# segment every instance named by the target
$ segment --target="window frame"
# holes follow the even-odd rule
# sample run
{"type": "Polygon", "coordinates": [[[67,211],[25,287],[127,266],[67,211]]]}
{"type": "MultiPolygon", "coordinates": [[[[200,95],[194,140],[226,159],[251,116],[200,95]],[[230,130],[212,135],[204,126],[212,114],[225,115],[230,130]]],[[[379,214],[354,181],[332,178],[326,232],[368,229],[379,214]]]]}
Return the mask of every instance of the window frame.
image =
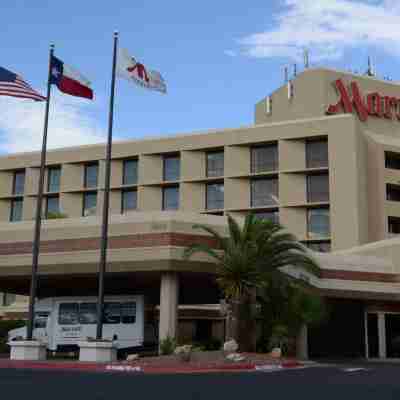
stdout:
{"type": "Polygon", "coordinates": [[[93,216],[97,214],[95,213],[96,214],[85,215],[85,210],[86,210],[85,206],[85,202],[86,196],[93,195],[95,195],[96,199],[96,204],[95,208],[97,213],[97,208],[98,204],[97,199],[98,201],[97,196],[98,195],[97,191],[86,191],[88,192],[84,192],[82,198],[83,196],[82,205],[82,217],[84,217],[93,216]]]}
{"type": "Polygon", "coordinates": [[[250,148],[250,173],[253,174],[262,173],[275,172],[279,170],[279,153],[278,144],[276,143],[267,143],[269,144],[253,145],[250,148]],[[274,168],[270,169],[256,170],[255,158],[255,154],[254,153],[258,150],[262,149],[266,149],[267,148],[272,148],[276,149],[276,160],[274,164],[274,168]]]}
{"type": "MultiPolygon", "coordinates": [[[[310,174],[306,175],[306,193],[307,203],[312,203],[329,202],[330,200],[330,192],[329,177],[329,173],[321,173],[319,174],[310,174]],[[322,177],[320,176],[326,177],[327,182],[327,193],[326,191],[327,197],[324,199],[313,199],[312,185],[311,180],[316,177],[322,177]]],[[[317,194],[322,194],[322,192],[314,192],[314,196],[319,195],[317,194]]]]}
{"type": "Polygon", "coordinates": [[[174,211],[179,210],[180,206],[180,189],[179,185],[173,185],[169,186],[166,186],[162,188],[162,210],[165,211],[174,211]],[[176,189],[177,191],[177,208],[166,208],[165,205],[166,198],[165,193],[170,189],[176,189]]]}
{"type": "Polygon", "coordinates": [[[10,209],[9,222],[19,222],[23,220],[23,198],[21,197],[17,197],[19,198],[15,198],[11,199],[10,204],[10,209]],[[20,210],[21,215],[20,219],[13,219],[13,212],[15,208],[15,203],[20,203],[21,205],[21,212],[20,210]]]}
{"type": "Polygon", "coordinates": [[[210,183],[206,183],[205,198],[205,210],[213,211],[214,210],[223,210],[225,206],[225,199],[224,186],[224,182],[208,182],[210,183]],[[222,207],[216,208],[210,208],[208,205],[208,197],[209,187],[211,187],[212,186],[222,186],[223,190],[223,194],[222,207]]]}
{"type": "Polygon", "coordinates": [[[60,192],[61,178],[61,166],[52,166],[47,168],[47,188],[46,188],[48,193],[58,193],[60,192]],[[59,172],[58,181],[58,186],[57,190],[50,190],[51,180],[51,173],[55,171],[57,171],[59,172]]]}
{"type": "MultiPolygon", "coordinates": [[[[314,138],[312,139],[307,139],[305,142],[305,161],[306,169],[321,168],[328,168],[329,166],[329,148],[328,139],[326,138],[314,138]],[[311,165],[316,162],[311,155],[310,146],[317,143],[324,143],[326,146],[326,153],[327,157],[326,160],[324,159],[322,164],[318,162],[318,164],[316,165],[311,165]]],[[[319,158],[317,161],[320,161],[319,158]]]]}
{"type": "Polygon", "coordinates": [[[323,239],[330,238],[331,236],[331,221],[330,208],[328,207],[318,207],[316,208],[311,208],[307,209],[306,220],[307,218],[307,238],[312,239],[319,239],[319,238],[323,239]],[[311,225],[311,213],[316,211],[317,210],[322,211],[322,210],[326,211],[328,215],[329,231],[327,235],[313,234],[310,229],[311,225]]]}
{"type": "Polygon", "coordinates": [[[179,154],[166,154],[168,155],[163,155],[163,172],[162,179],[163,177],[163,182],[175,182],[180,180],[181,170],[181,159],[179,154]],[[172,178],[176,179],[169,179],[167,176],[167,162],[172,160],[176,160],[178,165],[178,168],[177,175],[172,178]]]}
{"type": "Polygon", "coordinates": [[[48,219],[49,210],[48,206],[49,202],[49,199],[57,199],[58,203],[58,211],[55,213],[59,213],[61,212],[60,207],[60,196],[57,194],[53,195],[50,195],[46,196],[45,207],[45,219],[48,219]]]}
{"type": "Polygon", "coordinates": [[[137,189],[125,189],[121,190],[121,214],[124,214],[131,211],[137,210],[138,206],[138,200],[137,195],[138,197],[138,193],[137,189]],[[124,194],[126,193],[135,193],[136,199],[135,198],[136,207],[134,208],[128,208],[128,209],[124,207],[124,194]]]}
{"type": "Polygon", "coordinates": [[[18,169],[20,170],[15,170],[13,174],[12,193],[13,196],[23,196],[25,192],[25,186],[26,174],[26,170],[24,169],[18,169]],[[23,175],[23,179],[22,190],[21,192],[17,192],[16,190],[17,186],[17,176],[20,176],[18,175],[23,175]]]}
{"type": "Polygon", "coordinates": [[[206,151],[205,153],[206,161],[205,165],[206,169],[205,174],[207,178],[219,178],[224,177],[225,171],[225,164],[224,166],[225,158],[225,154],[224,149],[219,149],[221,150],[216,150],[206,151]],[[210,174],[209,171],[210,171],[209,166],[210,162],[208,157],[214,154],[222,154],[222,174],[210,174]]]}
{"type": "MultiPolygon", "coordinates": [[[[250,181],[250,207],[252,208],[273,207],[279,206],[279,179],[276,177],[263,177],[261,178],[252,178],[250,181]],[[261,205],[255,205],[254,202],[254,189],[253,189],[256,182],[260,182],[261,181],[265,181],[276,182],[276,187],[277,191],[276,195],[277,201],[269,204],[266,203],[261,205]]],[[[273,201],[273,194],[269,195],[273,201]]]]}
{"type": "Polygon", "coordinates": [[[122,171],[122,185],[127,185],[125,186],[132,185],[136,185],[138,184],[139,166],[139,162],[137,158],[128,158],[130,159],[125,159],[123,160],[122,171]],[[126,179],[127,175],[126,172],[127,168],[126,167],[128,163],[135,163],[136,165],[136,176],[134,180],[134,182],[130,183],[129,181],[127,184],[126,179]]]}
{"type": "Polygon", "coordinates": [[[96,189],[98,188],[99,170],[99,164],[96,160],[96,162],[85,163],[84,166],[84,176],[83,187],[86,189],[96,189]],[[89,186],[87,185],[88,179],[88,169],[92,167],[96,167],[96,185],[94,186],[89,186]]]}

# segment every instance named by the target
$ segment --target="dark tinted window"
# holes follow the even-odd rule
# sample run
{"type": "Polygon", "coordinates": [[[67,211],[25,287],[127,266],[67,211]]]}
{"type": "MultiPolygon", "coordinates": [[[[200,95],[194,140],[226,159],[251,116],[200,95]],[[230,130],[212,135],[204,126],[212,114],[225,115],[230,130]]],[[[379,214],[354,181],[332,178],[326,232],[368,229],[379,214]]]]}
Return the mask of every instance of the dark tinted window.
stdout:
{"type": "Polygon", "coordinates": [[[278,204],[278,180],[274,178],[272,179],[255,179],[251,181],[251,206],[256,207],[276,205],[278,204]]]}
{"type": "Polygon", "coordinates": [[[14,173],[13,182],[13,194],[16,195],[23,195],[24,191],[25,177],[25,171],[17,171],[14,173]]]}
{"type": "Polygon", "coordinates": [[[395,217],[389,216],[388,219],[388,232],[392,234],[400,234],[400,217],[395,217]]]}
{"type": "Polygon", "coordinates": [[[308,236],[312,238],[323,237],[330,237],[330,222],[329,209],[325,208],[316,208],[314,209],[309,209],[307,217],[308,229],[308,236]]]}
{"type": "Polygon", "coordinates": [[[97,307],[96,303],[80,303],[79,312],[79,322],[82,324],[96,324],[97,322],[97,307]]]}
{"type": "Polygon", "coordinates": [[[52,168],[48,168],[48,172],[47,191],[50,192],[59,192],[60,188],[61,167],[50,167],[52,168]]]}
{"type": "Polygon", "coordinates": [[[163,180],[166,181],[178,181],[180,178],[180,160],[179,156],[165,156],[163,160],[163,180]]]}
{"type": "Polygon", "coordinates": [[[251,172],[256,173],[272,171],[278,170],[278,147],[275,143],[274,145],[259,146],[251,148],[251,172]]]}
{"type": "Polygon", "coordinates": [[[122,213],[132,210],[136,210],[137,208],[137,191],[135,190],[123,190],[122,193],[122,213]]]}
{"type": "Polygon", "coordinates": [[[123,165],[123,183],[124,185],[128,185],[137,184],[138,178],[138,160],[124,160],[123,165]]]}
{"type": "Polygon", "coordinates": [[[15,199],[11,201],[10,220],[12,222],[22,221],[23,209],[23,200],[21,199],[15,199]]]}
{"type": "Polygon", "coordinates": [[[56,215],[60,213],[59,202],[59,196],[48,196],[46,199],[46,218],[48,218],[56,215]]]}
{"type": "Polygon", "coordinates": [[[163,188],[163,192],[162,201],[163,210],[175,210],[179,209],[179,187],[175,186],[171,187],[167,187],[163,188]]]}
{"type": "Polygon", "coordinates": [[[210,210],[215,209],[223,209],[224,207],[224,187],[223,183],[215,183],[211,184],[207,184],[206,187],[206,209],[210,210]]]}
{"type": "Polygon", "coordinates": [[[390,201],[400,201],[400,185],[387,184],[386,187],[387,200],[390,201]]]}
{"type": "Polygon", "coordinates": [[[328,174],[322,174],[320,175],[311,175],[307,176],[307,202],[324,202],[329,201],[329,178],[328,174]]]}
{"type": "Polygon", "coordinates": [[[400,169],[400,153],[389,152],[385,152],[385,167],[389,169],[400,169]]]}
{"type": "Polygon", "coordinates": [[[310,140],[306,142],[306,168],[313,168],[328,167],[328,144],[327,140],[310,140]]]}
{"type": "Polygon", "coordinates": [[[121,303],[121,319],[122,323],[128,324],[132,324],[135,323],[136,319],[136,302],[129,302],[125,303],[121,303]]]}
{"type": "Polygon", "coordinates": [[[326,253],[331,251],[331,243],[328,241],[324,242],[315,242],[307,243],[306,246],[313,251],[326,253]]]}
{"type": "Polygon", "coordinates": [[[112,302],[113,303],[106,303],[104,304],[104,308],[103,323],[106,324],[119,324],[121,321],[121,307],[120,303],[116,303],[112,302]]]}
{"type": "Polygon", "coordinates": [[[85,169],[84,184],[85,188],[96,188],[98,183],[98,163],[93,163],[85,165],[85,169]]]}
{"type": "Polygon", "coordinates": [[[82,215],[85,216],[89,216],[94,215],[96,214],[97,200],[97,193],[95,192],[91,192],[87,193],[84,193],[83,198],[83,208],[82,215]]]}
{"type": "Polygon", "coordinates": [[[279,211],[268,211],[264,212],[259,212],[255,213],[255,216],[260,219],[264,220],[268,220],[275,223],[279,223],[279,211]]]}
{"type": "Polygon", "coordinates": [[[219,177],[224,175],[224,152],[222,151],[213,151],[215,152],[210,152],[206,153],[206,176],[209,177],[219,177]]]}
{"type": "Polygon", "coordinates": [[[77,303],[61,303],[59,306],[59,314],[58,321],[59,325],[70,325],[79,324],[79,304],[77,303]]]}

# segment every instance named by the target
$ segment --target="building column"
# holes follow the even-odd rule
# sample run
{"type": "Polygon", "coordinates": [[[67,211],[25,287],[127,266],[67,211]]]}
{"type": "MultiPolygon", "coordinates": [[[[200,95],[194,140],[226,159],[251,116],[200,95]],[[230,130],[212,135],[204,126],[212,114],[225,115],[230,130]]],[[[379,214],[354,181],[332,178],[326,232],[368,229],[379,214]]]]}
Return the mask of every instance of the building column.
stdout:
{"type": "Polygon", "coordinates": [[[302,324],[296,338],[296,357],[303,360],[307,360],[308,358],[308,329],[306,324],[302,324]]]}
{"type": "Polygon", "coordinates": [[[386,358],[386,337],[385,318],[385,314],[383,313],[378,313],[378,331],[379,351],[379,358],[386,358]]]}
{"type": "Polygon", "coordinates": [[[177,334],[178,310],[178,301],[179,281],[178,274],[174,272],[164,272],[161,277],[160,298],[159,321],[159,339],[160,341],[168,337],[176,338],[177,334]]]}

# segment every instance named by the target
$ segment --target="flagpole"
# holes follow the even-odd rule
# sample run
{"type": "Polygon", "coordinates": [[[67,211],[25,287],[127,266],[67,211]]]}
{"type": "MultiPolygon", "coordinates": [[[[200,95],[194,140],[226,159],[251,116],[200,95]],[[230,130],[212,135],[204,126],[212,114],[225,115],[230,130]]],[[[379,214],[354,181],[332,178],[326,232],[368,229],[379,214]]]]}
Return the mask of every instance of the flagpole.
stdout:
{"type": "Polygon", "coordinates": [[[115,80],[116,76],[116,65],[118,42],[118,33],[116,30],[114,33],[113,56],[111,89],[109,110],[108,135],[106,150],[105,177],[103,208],[102,219],[101,242],[98,281],[98,291],[97,314],[97,319],[96,340],[101,340],[103,331],[103,319],[104,297],[104,281],[106,269],[107,257],[108,232],[109,214],[109,198],[110,186],[111,164],[112,142],[113,121],[114,107],[115,80]]]}
{"type": "Polygon", "coordinates": [[[37,275],[40,244],[41,223],[42,215],[42,209],[44,186],[44,182],[46,163],[47,136],[48,128],[49,110],[51,94],[51,62],[54,51],[54,45],[50,45],[48,74],[47,91],[47,95],[45,113],[43,134],[41,154],[40,173],[39,178],[36,211],[32,252],[32,267],[30,291],[29,306],[27,333],[27,340],[33,340],[34,318],[35,303],[37,288],[37,275]]]}

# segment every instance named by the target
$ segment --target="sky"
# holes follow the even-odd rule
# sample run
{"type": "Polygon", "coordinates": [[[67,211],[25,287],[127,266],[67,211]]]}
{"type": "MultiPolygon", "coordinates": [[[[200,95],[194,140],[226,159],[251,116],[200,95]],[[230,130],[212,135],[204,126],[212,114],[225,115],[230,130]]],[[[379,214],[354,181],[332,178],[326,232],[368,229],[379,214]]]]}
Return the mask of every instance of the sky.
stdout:
{"type": "MultiPolygon", "coordinates": [[[[367,69],[367,57],[371,56],[378,75],[400,81],[400,0],[251,0],[244,2],[225,0],[184,1],[180,0],[158,1],[126,0],[98,1],[2,0],[0,4],[2,49],[0,65],[20,75],[44,95],[47,77],[49,44],[55,43],[55,56],[76,68],[92,82],[95,99],[90,101],[61,94],[53,87],[49,127],[49,148],[104,142],[107,128],[112,56],[112,38],[114,29],[120,32],[120,45],[148,67],[160,71],[167,83],[168,95],[147,91],[123,80],[117,80],[114,121],[114,139],[119,140],[188,133],[217,128],[227,128],[251,125],[254,119],[254,104],[282,84],[284,66],[293,72],[293,64],[297,63],[299,72],[303,67],[303,50],[309,49],[311,66],[321,66],[363,72],[367,69]]],[[[39,150],[42,138],[44,103],[0,97],[0,154],[39,150]]]]}

